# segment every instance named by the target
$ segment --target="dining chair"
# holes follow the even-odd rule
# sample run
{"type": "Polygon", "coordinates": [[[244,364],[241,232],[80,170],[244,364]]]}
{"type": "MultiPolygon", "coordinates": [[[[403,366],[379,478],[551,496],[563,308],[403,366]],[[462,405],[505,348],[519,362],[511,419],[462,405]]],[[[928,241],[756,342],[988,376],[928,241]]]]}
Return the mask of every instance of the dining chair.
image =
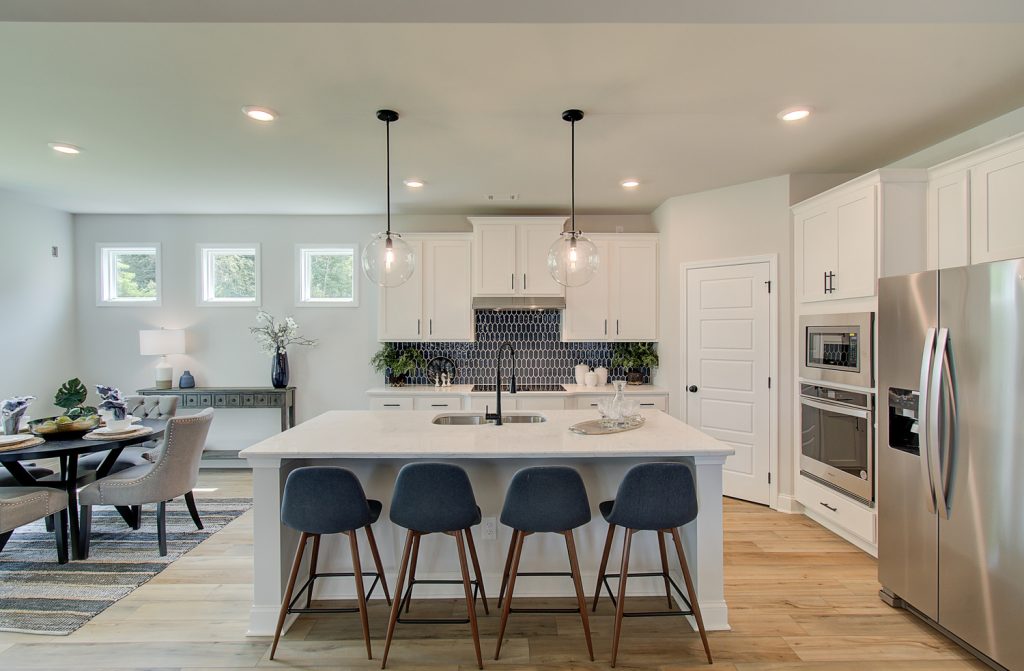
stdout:
{"type": "MultiPolygon", "coordinates": [[[[172,395],[157,395],[151,396],[133,395],[125,397],[127,414],[145,419],[168,420],[176,415],[180,397],[172,395]]],[[[153,463],[156,459],[156,451],[160,449],[162,442],[154,440],[124,449],[111,468],[111,473],[116,473],[132,467],[153,463]]],[[[79,472],[97,471],[109,452],[99,452],[82,456],[79,460],[79,472]]]]}
{"type": "Polygon", "coordinates": [[[67,517],[68,494],[62,490],[48,487],[2,487],[0,491],[0,552],[4,548],[16,528],[43,518],[50,518],[53,524],[57,550],[58,562],[64,565],[68,560],[68,546],[65,530],[68,524],[67,517]]]}
{"type": "Polygon", "coordinates": [[[166,503],[179,496],[184,496],[193,520],[199,529],[203,528],[191,493],[197,481],[201,457],[214,413],[213,409],[207,408],[195,415],[174,417],[167,421],[163,448],[158,454],[154,463],[146,463],[111,474],[85,486],[79,493],[79,502],[82,508],[81,521],[82,553],[88,555],[92,509],[94,505],[139,506],[151,503],[157,503],[157,526],[160,557],[167,555],[166,503]]]}

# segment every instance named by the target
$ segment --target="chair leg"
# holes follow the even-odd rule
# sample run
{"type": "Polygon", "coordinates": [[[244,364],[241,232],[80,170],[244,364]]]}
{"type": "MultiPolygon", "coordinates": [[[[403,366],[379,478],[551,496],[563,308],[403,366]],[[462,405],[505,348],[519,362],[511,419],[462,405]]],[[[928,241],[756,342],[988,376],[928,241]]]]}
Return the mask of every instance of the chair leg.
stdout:
{"type": "Polygon", "coordinates": [[[508,578],[507,593],[504,600],[497,639],[495,654],[495,660],[498,660],[503,641],[507,623],[509,617],[516,579],[520,563],[522,548],[526,534],[522,532],[517,532],[513,545],[510,549],[512,553],[512,563],[508,573],[508,578]]]}
{"type": "MultiPolygon", "coordinates": [[[[417,570],[419,549],[420,549],[420,535],[418,534],[414,537],[412,549],[410,570],[409,574],[410,578],[410,589],[415,582],[417,570]]],[[[410,598],[405,605],[405,613],[408,615],[411,604],[411,593],[410,598]]],[[[404,598],[403,592],[399,592],[396,596],[399,600],[404,598]]]]}
{"type": "Polygon", "coordinates": [[[184,495],[184,496],[187,507],[191,517],[198,530],[204,529],[204,526],[199,514],[193,492],[191,490],[184,495]]]}
{"type": "Polygon", "coordinates": [[[615,525],[609,524],[599,569],[597,576],[597,585],[595,591],[595,595],[593,603],[592,611],[596,612],[603,582],[605,576],[611,548],[614,536],[615,525]]]}
{"type": "Polygon", "coordinates": [[[54,520],[52,516],[47,516],[45,519],[45,528],[48,533],[53,533],[55,530],[55,524],[54,520]]]}
{"type": "Polygon", "coordinates": [[[464,532],[475,576],[477,581],[480,597],[483,603],[485,615],[489,615],[489,610],[485,588],[471,529],[467,528],[464,532]]]}
{"type": "Polygon", "coordinates": [[[713,664],[712,654],[710,648],[705,628],[703,622],[696,594],[683,549],[679,532],[677,528],[672,528],[671,532],[680,563],[692,610],[696,621],[709,664],[713,664]]]}
{"type": "Polygon", "coordinates": [[[520,533],[518,530],[513,529],[512,537],[510,541],[503,573],[497,604],[499,611],[502,607],[502,601],[506,590],[511,566],[518,537],[520,533]]]}
{"type": "Polygon", "coordinates": [[[0,533],[0,551],[2,551],[6,544],[13,534],[13,530],[11,530],[6,532],[0,533]]]}
{"type": "Polygon", "coordinates": [[[587,612],[586,602],[582,586],[577,554],[572,530],[569,530],[564,533],[573,581],[575,589],[590,660],[594,662],[594,656],[589,619],[587,612]]]}
{"type": "Polygon", "coordinates": [[[167,542],[166,519],[166,502],[162,501],[157,504],[157,525],[159,552],[160,556],[167,556],[167,542]]]}
{"type": "Polygon", "coordinates": [[[132,507],[133,514],[134,518],[133,530],[137,530],[141,529],[142,517],[142,505],[137,505],[132,507]]]}
{"type": "Polygon", "coordinates": [[[306,592],[306,608],[310,608],[312,601],[312,595],[316,577],[321,536],[320,534],[311,534],[313,539],[310,562],[309,569],[310,585],[306,592]]]}
{"type": "Polygon", "coordinates": [[[612,646],[611,667],[615,667],[622,626],[625,602],[629,557],[632,537],[635,532],[633,529],[627,529],[624,543],[621,568],[617,603],[616,608],[612,646]]]}
{"type": "Polygon", "coordinates": [[[364,641],[368,658],[372,660],[372,654],[366,600],[364,590],[364,586],[356,530],[348,532],[351,550],[353,570],[360,617],[364,641]]]}
{"type": "Polygon", "coordinates": [[[659,530],[657,534],[663,576],[665,588],[668,609],[671,609],[673,605],[670,584],[668,564],[666,544],[664,533],[659,530]]]}
{"type": "Polygon", "coordinates": [[[391,606],[391,597],[388,588],[387,583],[374,534],[370,525],[363,528],[365,530],[377,573],[386,599],[387,605],[391,606]]]}
{"type": "Polygon", "coordinates": [[[406,541],[395,589],[395,598],[393,599],[386,637],[385,647],[382,659],[381,669],[385,668],[397,621],[400,614],[406,575],[409,565],[413,542],[419,536],[416,532],[409,530],[406,541]]]}
{"type": "Polygon", "coordinates": [[[452,534],[456,541],[459,557],[468,615],[479,670],[483,668],[483,663],[480,645],[479,632],[468,565],[467,554],[463,539],[464,531],[457,531],[452,534]]]}
{"type": "Polygon", "coordinates": [[[57,552],[58,564],[66,564],[68,561],[68,542],[66,529],[67,525],[67,512],[66,509],[47,518],[53,525],[57,552]]]}
{"type": "MultiPolygon", "coordinates": [[[[87,559],[90,551],[91,538],[92,506],[81,506],[79,518],[80,536],[80,554],[82,559],[87,559]]],[[[66,517],[67,512],[63,513],[66,517]]]]}
{"type": "Polygon", "coordinates": [[[292,599],[295,584],[302,560],[306,544],[309,536],[306,532],[302,532],[296,550],[289,579],[286,588],[279,613],[278,621],[275,631],[274,640],[270,651],[269,658],[273,660],[278,645],[284,622],[286,618],[289,605],[292,599]]]}

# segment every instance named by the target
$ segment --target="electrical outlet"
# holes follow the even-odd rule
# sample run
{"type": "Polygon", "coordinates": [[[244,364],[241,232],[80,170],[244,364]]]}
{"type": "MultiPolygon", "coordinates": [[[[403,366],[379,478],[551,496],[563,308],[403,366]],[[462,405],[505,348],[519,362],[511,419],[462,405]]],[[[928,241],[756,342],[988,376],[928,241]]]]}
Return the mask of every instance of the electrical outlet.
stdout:
{"type": "Polygon", "coordinates": [[[496,518],[492,517],[483,517],[481,525],[481,540],[496,540],[496,518]]]}

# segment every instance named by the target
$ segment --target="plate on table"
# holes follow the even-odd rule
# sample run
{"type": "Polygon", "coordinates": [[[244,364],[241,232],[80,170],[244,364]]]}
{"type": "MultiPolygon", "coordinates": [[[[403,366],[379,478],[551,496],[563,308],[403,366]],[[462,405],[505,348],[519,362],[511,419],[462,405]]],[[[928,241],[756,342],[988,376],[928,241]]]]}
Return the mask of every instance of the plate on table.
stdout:
{"type": "Polygon", "coordinates": [[[34,440],[34,436],[30,434],[14,434],[10,435],[0,435],[0,447],[16,445],[22,443],[34,440]]]}
{"type": "Polygon", "coordinates": [[[103,426],[92,431],[91,433],[95,435],[110,436],[119,436],[125,434],[134,433],[145,427],[133,426],[129,426],[115,429],[108,426],[103,426]]]}
{"type": "MultiPolygon", "coordinates": [[[[127,415],[125,419],[130,420],[130,424],[135,424],[142,421],[141,417],[131,415],[127,415]]],[[[106,417],[101,417],[100,426],[102,427],[107,426],[106,417]]]]}

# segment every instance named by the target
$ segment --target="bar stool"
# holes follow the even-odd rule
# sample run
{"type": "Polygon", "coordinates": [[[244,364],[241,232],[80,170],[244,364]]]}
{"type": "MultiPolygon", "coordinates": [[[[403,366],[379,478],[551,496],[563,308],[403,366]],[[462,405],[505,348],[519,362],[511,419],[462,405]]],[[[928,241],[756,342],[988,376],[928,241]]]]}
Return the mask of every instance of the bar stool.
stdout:
{"type": "Polygon", "coordinates": [[[697,598],[677,528],[694,520],[698,512],[697,497],[692,472],[687,465],[680,463],[657,462],[637,465],[628,471],[621,482],[614,500],[602,502],[599,506],[600,512],[609,525],[599,572],[593,607],[596,612],[602,582],[616,608],[612,649],[611,666],[615,667],[623,617],[665,615],[694,615],[709,665],[713,661],[697,598]],[[671,600],[670,585],[677,592],[689,609],[685,611],[624,612],[627,577],[657,577],[664,578],[670,608],[671,600]],[[657,531],[662,564],[661,573],[627,573],[632,538],[635,532],[644,530],[657,531]],[[616,525],[626,529],[620,574],[607,574],[606,569],[616,525]],[[669,575],[665,542],[665,535],[671,535],[681,567],[688,595],[686,597],[669,575]],[[608,582],[608,577],[619,578],[618,599],[614,596],[608,582]]]}
{"type": "Polygon", "coordinates": [[[281,510],[281,519],[284,524],[301,532],[284,598],[282,602],[270,656],[273,660],[286,616],[291,613],[360,613],[364,641],[368,659],[372,659],[366,601],[380,582],[389,606],[391,600],[371,524],[377,521],[382,510],[382,502],[374,500],[368,500],[358,479],[350,470],[339,467],[302,467],[291,472],[286,480],[281,510]],[[313,586],[316,579],[326,577],[355,577],[358,608],[311,608],[313,586]],[[351,573],[317,573],[317,566],[321,535],[343,533],[349,537],[353,568],[351,573]],[[356,531],[361,528],[365,530],[376,569],[376,573],[362,573],[356,531]],[[308,579],[293,597],[294,588],[308,539],[313,540],[308,579]],[[369,590],[364,594],[363,576],[370,576],[374,578],[369,590]],[[305,591],[305,607],[295,607],[305,591]]]}
{"type": "Polygon", "coordinates": [[[483,668],[475,606],[477,590],[487,611],[487,603],[478,560],[470,528],[481,522],[481,510],[477,505],[468,474],[460,467],[451,464],[424,462],[404,465],[397,477],[390,511],[390,521],[408,530],[396,588],[396,597],[392,605],[381,669],[385,668],[396,624],[469,624],[474,644],[478,667],[483,668]],[[407,590],[402,594],[413,551],[418,554],[420,537],[433,533],[443,533],[455,539],[460,562],[462,580],[411,580],[407,590]],[[467,619],[409,619],[400,617],[403,606],[408,610],[414,583],[433,584],[463,584],[468,614],[467,619]],[[470,578],[467,562],[467,544],[476,579],[470,578]]]}
{"type": "Polygon", "coordinates": [[[510,612],[531,613],[580,613],[590,659],[594,658],[589,622],[579,569],[573,530],[591,521],[589,502],[584,484],[578,472],[571,468],[562,466],[543,466],[520,469],[514,476],[509,485],[500,519],[503,524],[514,529],[506,561],[498,603],[501,607],[507,585],[508,593],[503,607],[494,660],[498,660],[508,619],[510,612]],[[534,608],[512,609],[511,605],[516,579],[520,576],[563,576],[572,578],[578,602],[578,608],[534,608]],[[535,533],[558,533],[564,536],[571,572],[518,572],[525,537],[535,533]]]}

